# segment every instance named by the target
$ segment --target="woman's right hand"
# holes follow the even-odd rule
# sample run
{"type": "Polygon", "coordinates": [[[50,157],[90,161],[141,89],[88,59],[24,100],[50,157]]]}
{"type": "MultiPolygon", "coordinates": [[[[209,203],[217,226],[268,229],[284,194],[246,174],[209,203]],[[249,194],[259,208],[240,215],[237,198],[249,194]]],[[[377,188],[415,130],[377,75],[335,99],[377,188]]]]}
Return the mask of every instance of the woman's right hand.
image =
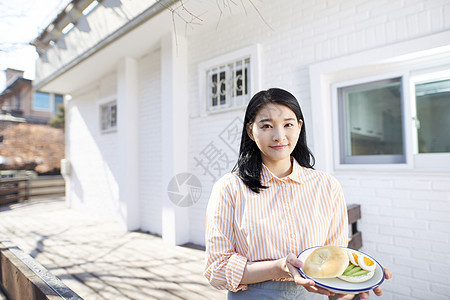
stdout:
{"type": "Polygon", "coordinates": [[[308,291],[314,293],[322,294],[327,296],[334,295],[334,293],[315,285],[314,281],[309,279],[303,278],[299,272],[297,268],[303,267],[303,263],[292,253],[285,258],[280,260],[281,262],[281,266],[282,270],[286,273],[286,277],[292,277],[297,285],[301,285],[308,291]]]}

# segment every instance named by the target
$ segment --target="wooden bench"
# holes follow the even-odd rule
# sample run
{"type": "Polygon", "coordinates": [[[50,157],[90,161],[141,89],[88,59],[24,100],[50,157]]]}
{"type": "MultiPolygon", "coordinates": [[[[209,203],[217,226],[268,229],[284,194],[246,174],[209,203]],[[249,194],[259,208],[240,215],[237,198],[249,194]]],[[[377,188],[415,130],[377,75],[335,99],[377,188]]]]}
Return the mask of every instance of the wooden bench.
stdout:
{"type": "Polygon", "coordinates": [[[82,300],[79,296],[41,265],[11,242],[5,238],[0,236],[0,299],[4,298],[14,300],[24,299],[43,300],[49,299],[54,300],[61,299],[82,300]]]}
{"type": "MultiPolygon", "coordinates": [[[[349,238],[348,248],[359,250],[362,246],[362,233],[358,229],[357,225],[357,221],[361,219],[361,209],[359,204],[352,204],[348,205],[347,204],[348,220],[351,235],[349,238]]],[[[351,299],[355,300],[359,300],[361,298],[357,295],[348,295],[340,299],[351,299]]],[[[336,300],[339,298],[336,296],[330,296],[328,300],[336,300]]]]}
{"type": "Polygon", "coordinates": [[[357,225],[357,221],[361,219],[361,212],[360,205],[358,204],[351,204],[347,206],[348,218],[348,220],[349,226],[351,230],[351,235],[349,241],[348,248],[354,249],[357,250],[361,248],[362,246],[362,233],[358,230],[357,225]]]}
{"type": "Polygon", "coordinates": [[[41,176],[43,177],[29,178],[0,178],[0,205],[11,203],[18,201],[27,200],[38,197],[61,196],[65,196],[65,182],[63,176],[41,176]]]}

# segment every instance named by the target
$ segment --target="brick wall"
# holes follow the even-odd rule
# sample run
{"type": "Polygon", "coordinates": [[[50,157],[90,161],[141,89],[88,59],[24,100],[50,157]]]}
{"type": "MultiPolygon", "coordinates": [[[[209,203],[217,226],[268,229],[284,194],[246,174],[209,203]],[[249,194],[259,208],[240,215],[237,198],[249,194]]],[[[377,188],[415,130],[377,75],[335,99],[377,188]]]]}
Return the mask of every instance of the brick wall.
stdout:
{"type": "Polygon", "coordinates": [[[161,92],[160,51],[156,51],[142,58],[139,62],[139,107],[140,135],[139,139],[140,143],[140,155],[139,159],[140,165],[140,183],[141,225],[143,230],[158,234],[162,234],[162,228],[161,219],[162,213],[161,209],[163,196],[161,187],[162,183],[161,173],[162,167],[161,163],[162,159],[161,146],[161,128],[164,124],[161,120],[161,92]]]}
{"type": "Polygon", "coordinates": [[[361,203],[362,211],[362,218],[360,222],[360,227],[363,234],[363,242],[364,250],[378,258],[380,262],[394,271],[395,275],[393,282],[387,288],[392,299],[446,299],[449,292],[448,288],[449,276],[447,270],[448,266],[449,240],[450,226],[448,217],[450,212],[450,182],[448,175],[442,175],[432,174],[420,175],[409,173],[392,174],[384,173],[374,174],[342,172],[335,174],[343,186],[347,203],[361,203]]]}
{"type": "MultiPolygon", "coordinates": [[[[198,65],[203,61],[259,43],[262,49],[262,88],[277,87],[286,88],[297,96],[304,112],[310,145],[315,147],[310,125],[312,113],[309,66],[314,63],[433,34],[450,29],[450,3],[446,1],[405,1],[401,0],[361,1],[352,0],[328,1],[323,0],[299,1],[280,0],[257,2],[259,11],[272,29],[267,26],[255,10],[247,5],[247,13],[236,8],[232,14],[225,12],[218,21],[216,13],[210,12],[202,16],[203,24],[187,31],[189,66],[189,144],[185,146],[189,156],[189,170],[202,182],[202,194],[197,204],[186,210],[190,218],[190,240],[203,245],[205,212],[213,182],[233,168],[237,154],[219,136],[236,118],[243,118],[244,110],[240,109],[221,113],[207,114],[203,111],[204,94],[199,89],[198,65]],[[221,169],[204,170],[197,162],[205,148],[212,145],[222,156],[221,169]]],[[[348,203],[359,203],[362,207],[361,227],[364,249],[394,271],[396,277],[384,286],[386,292],[382,299],[447,299],[450,292],[448,286],[449,221],[450,191],[449,173],[390,172],[386,171],[368,172],[339,171],[332,173],[341,181],[348,203]]],[[[73,167],[69,198],[75,206],[86,205],[100,213],[114,216],[118,213],[117,158],[117,133],[103,134],[99,132],[97,101],[115,94],[117,87],[115,74],[105,74],[104,79],[74,94],[68,110],[70,142],[68,146],[69,157],[78,163],[73,167]]],[[[140,182],[141,228],[156,233],[161,233],[161,200],[167,196],[160,175],[161,170],[160,133],[165,121],[161,117],[160,51],[150,52],[139,59],[140,182]]],[[[215,10],[215,1],[208,4],[197,2],[198,13],[204,12],[204,5],[210,10],[215,10]]],[[[187,6],[197,3],[191,0],[187,6]]]]}
{"type": "Polygon", "coordinates": [[[72,96],[72,100],[69,101],[67,114],[69,124],[67,133],[69,137],[66,144],[67,156],[73,162],[70,185],[67,189],[68,200],[74,207],[91,211],[109,217],[118,218],[118,191],[117,180],[118,176],[117,155],[117,132],[100,133],[99,108],[99,99],[113,99],[115,94],[116,78],[115,74],[106,74],[101,81],[85,88],[72,96]]]}
{"type": "MultiPolygon", "coordinates": [[[[326,60],[429,35],[450,29],[450,3],[446,1],[285,1],[266,1],[258,4],[259,11],[273,29],[269,29],[254,10],[248,8],[246,13],[224,14],[219,22],[205,18],[205,24],[190,31],[188,39],[191,66],[189,70],[191,107],[190,154],[192,171],[201,178],[203,189],[199,203],[191,209],[191,240],[203,244],[204,234],[204,214],[212,184],[195,163],[194,158],[235,116],[243,116],[243,111],[237,111],[205,116],[201,114],[202,94],[198,89],[198,63],[259,42],[262,47],[262,89],[276,86],[288,89],[297,96],[304,112],[310,145],[315,146],[309,123],[311,116],[309,65],[326,60]]],[[[447,270],[449,266],[450,188],[449,173],[418,173],[413,170],[409,172],[358,172],[342,171],[333,173],[342,184],[348,203],[358,203],[362,205],[362,218],[360,226],[363,232],[363,248],[395,272],[395,278],[384,285],[386,293],[381,299],[447,299],[450,292],[448,285],[449,279],[447,270]]]]}

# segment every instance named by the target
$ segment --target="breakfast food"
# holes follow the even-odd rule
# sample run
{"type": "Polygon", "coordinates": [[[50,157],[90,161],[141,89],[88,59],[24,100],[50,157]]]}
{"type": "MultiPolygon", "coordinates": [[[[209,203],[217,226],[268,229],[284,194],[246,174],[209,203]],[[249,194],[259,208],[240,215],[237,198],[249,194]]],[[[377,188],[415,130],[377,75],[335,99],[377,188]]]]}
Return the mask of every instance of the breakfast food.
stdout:
{"type": "Polygon", "coordinates": [[[349,262],[348,266],[341,275],[337,276],[340,279],[345,281],[357,283],[366,281],[373,277],[375,270],[376,266],[375,261],[363,254],[353,250],[346,249],[350,263],[349,262]]]}
{"type": "Polygon", "coordinates": [[[325,246],[315,249],[306,259],[303,266],[303,270],[306,275],[313,278],[336,278],[349,282],[357,283],[367,281],[374,276],[376,265],[375,261],[366,255],[357,251],[334,246],[325,246]]]}
{"type": "Polygon", "coordinates": [[[305,261],[303,268],[306,275],[310,277],[319,278],[331,278],[336,277],[342,274],[348,266],[349,259],[347,253],[343,248],[335,246],[324,246],[316,249],[309,255],[305,261]]]}

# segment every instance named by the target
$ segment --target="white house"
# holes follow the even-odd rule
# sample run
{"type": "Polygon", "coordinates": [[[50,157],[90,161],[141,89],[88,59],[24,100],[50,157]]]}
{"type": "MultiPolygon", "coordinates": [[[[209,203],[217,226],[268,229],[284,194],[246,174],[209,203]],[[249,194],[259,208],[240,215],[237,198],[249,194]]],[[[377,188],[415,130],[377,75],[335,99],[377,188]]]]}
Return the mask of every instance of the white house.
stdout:
{"type": "Polygon", "coordinates": [[[141,230],[159,234],[170,244],[196,243],[204,244],[205,211],[213,182],[233,168],[236,160],[245,105],[251,96],[259,90],[274,87],[285,88],[297,96],[305,116],[309,142],[317,161],[316,168],[328,171],[341,181],[347,202],[362,204],[362,217],[359,226],[363,234],[363,249],[394,271],[394,279],[384,285],[385,294],[381,299],[448,299],[450,292],[450,118],[450,2],[446,0],[379,0],[236,1],[174,0],[149,1],[127,0],[73,0],[34,42],[40,55],[34,89],[65,95],[67,136],[65,171],[68,202],[72,207],[91,211],[120,220],[128,230],[141,230]]]}

